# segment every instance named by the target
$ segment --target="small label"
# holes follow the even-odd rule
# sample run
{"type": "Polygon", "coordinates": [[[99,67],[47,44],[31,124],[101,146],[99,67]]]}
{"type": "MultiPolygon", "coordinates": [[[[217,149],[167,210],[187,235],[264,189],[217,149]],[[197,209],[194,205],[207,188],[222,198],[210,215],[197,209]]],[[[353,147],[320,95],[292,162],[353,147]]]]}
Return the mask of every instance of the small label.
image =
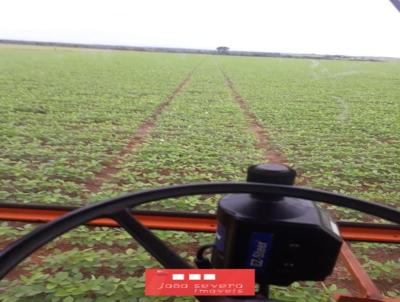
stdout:
{"type": "Polygon", "coordinates": [[[145,295],[148,296],[255,296],[255,271],[252,269],[145,269],[145,295]]]}
{"type": "Polygon", "coordinates": [[[246,263],[246,267],[254,268],[258,272],[262,272],[265,270],[268,260],[271,249],[272,240],[273,236],[271,233],[264,233],[254,232],[251,237],[248,256],[246,263]]]}

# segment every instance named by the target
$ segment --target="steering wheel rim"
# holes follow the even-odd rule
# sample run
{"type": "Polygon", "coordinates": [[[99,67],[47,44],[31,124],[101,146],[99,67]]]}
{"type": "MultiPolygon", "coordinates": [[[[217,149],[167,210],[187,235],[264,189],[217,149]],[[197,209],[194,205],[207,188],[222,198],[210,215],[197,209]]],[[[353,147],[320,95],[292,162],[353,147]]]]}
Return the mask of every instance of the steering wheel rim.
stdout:
{"type": "MultiPolygon", "coordinates": [[[[44,245],[65,233],[93,219],[107,217],[115,220],[153,256],[166,268],[192,268],[189,264],[169,248],[156,236],[130,214],[130,210],[139,205],[164,199],[204,194],[247,193],[272,194],[311,200],[352,209],[385,219],[400,225],[400,211],[385,205],[324,191],[293,186],[246,182],[221,182],[219,183],[206,183],[179,185],[127,194],[122,196],[80,208],[37,228],[9,245],[0,252],[0,279],[27,257],[44,245]]],[[[196,297],[201,301],[232,301],[228,298],[213,297],[196,297]]]]}

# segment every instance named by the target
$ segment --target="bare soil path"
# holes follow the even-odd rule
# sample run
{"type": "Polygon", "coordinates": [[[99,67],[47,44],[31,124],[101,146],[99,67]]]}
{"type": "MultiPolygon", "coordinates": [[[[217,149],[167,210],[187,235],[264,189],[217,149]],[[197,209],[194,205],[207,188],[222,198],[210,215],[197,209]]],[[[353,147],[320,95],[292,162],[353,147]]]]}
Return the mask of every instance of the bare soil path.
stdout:
{"type": "Polygon", "coordinates": [[[224,77],[226,84],[229,88],[234,99],[238,104],[242,110],[248,122],[249,129],[256,137],[258,141],[257,148],[263,151],[265,161],[272,163],[286,163],[287,161],[281,153],[276,150],[274,150],[269,142],[269,140],[267,132],[251,111],[247,102],[245,101],[236,88],[233,82],[225,72],[221,68],[221,71],[224,77]]]}
{"type": "MultiPolygon", "coordinates": [[[[265,161],[272,163],[279,163],[283,164],[287,163],[287,160],[283,154],[273,148],[269,142],[269,137],[266,130],[251,111],[247,102],[239,93],[230,77],[221,69],[221,71],[225,79],[226,84],[230,90],[233,98],[238,104],[242,110],[248,122],[249,131],[251,131],[256,137],[258,141],[257,148],[263,151],[265,161]]],[[[337,263],[336,268],[332,275],[323,282],[327,285],[335,284],[340,288],[346,288],[354,296],[360,295],[359,289],[355,285],[350,275],[345,268],[342,260],[340,258],[337,263]]],[[[381,282],[377,284],[381,290],[387,290],[393,287],[392,282],[381,282]]],[[[298,185],[307,185],[308,183],[307,179],[303,179],[298,185]]],[[[386,260],[395,258],[394,255],[390,255],[386,260]]],[[[393,254],[390,251],[389,254],[393,254]]]]}
{"type": "Polygon", "coordinates": [[[122,162],[125,156],[134,152],[139,146],[143,144],[151,132],[155,127],[158,120],[162,114],[167,108],[171,102],[185,87],[191,79],[194,69],[193,69],[179,84],[176,88],[153,112],[137,129],[127,145],[123,148],[117,157],[110,163],[104,166],[103,168],[84,184],[87,190],[92,193],[98,193],[104,183],[112,179],[115,174],[119,171],[118,165],[122,162]]]}

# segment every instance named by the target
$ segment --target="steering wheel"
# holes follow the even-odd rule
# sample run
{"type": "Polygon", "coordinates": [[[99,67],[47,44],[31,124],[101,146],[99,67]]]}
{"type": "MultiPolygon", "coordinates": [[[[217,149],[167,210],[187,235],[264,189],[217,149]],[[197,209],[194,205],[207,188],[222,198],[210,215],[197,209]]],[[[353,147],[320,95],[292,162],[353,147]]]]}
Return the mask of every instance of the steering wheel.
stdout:
{"type": "MultiPolygon", "coordinates": [[[[42,246],[74,228],[94,219],[107,217],[115,220],[154,257],[166,268],[193,268],[189,264],[167,246],[147,228],[130,214],[131,209],[139,205],[164,199],[203,194],[214,194],[237,193],[270,194],[306,199],[356,210],[382,218],[400,225],[400,212],[394,208],[376,203],[319,190],[293,186],[248,182],[223,182],[221,183],[210,183],[179,185],[127,194],[119,197],[80,208],[37,228],[31,232],[15,241],[5,248],[0,254],[0,279],[26,258],[42,246]]],[[[212,297],[200,296],[196,297],[199,301],[222,302],[234,301],[237,299],[230,297],[212,297]]],[[[257,297],[245,299],[239,301],[272,301],[257,297]]]]}

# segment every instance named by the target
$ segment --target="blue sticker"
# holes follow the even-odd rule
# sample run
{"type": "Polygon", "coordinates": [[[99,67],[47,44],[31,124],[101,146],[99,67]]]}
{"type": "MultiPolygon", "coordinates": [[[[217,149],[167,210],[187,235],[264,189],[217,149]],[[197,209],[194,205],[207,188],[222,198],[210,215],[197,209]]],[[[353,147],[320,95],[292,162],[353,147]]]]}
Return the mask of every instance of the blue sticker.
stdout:
{"type": "Polygon", "coordinates": [[[262,272],[265,270],[271,250],[272,242],[273,235],[270,233],[266,233],[254,232],[251,237],[249,246],[249,250],[246,263],[246,267],[252,268],[256,270],[256,272],[262,272]]]}
{"type": "Polygon", "coordinates": [[[217,228],[216,234],[216,238],[215,245],[217,249],[223,252],[224,251],[224,247],[225,237],[226,233],[224,225],[220,223],[217,228]]]}

